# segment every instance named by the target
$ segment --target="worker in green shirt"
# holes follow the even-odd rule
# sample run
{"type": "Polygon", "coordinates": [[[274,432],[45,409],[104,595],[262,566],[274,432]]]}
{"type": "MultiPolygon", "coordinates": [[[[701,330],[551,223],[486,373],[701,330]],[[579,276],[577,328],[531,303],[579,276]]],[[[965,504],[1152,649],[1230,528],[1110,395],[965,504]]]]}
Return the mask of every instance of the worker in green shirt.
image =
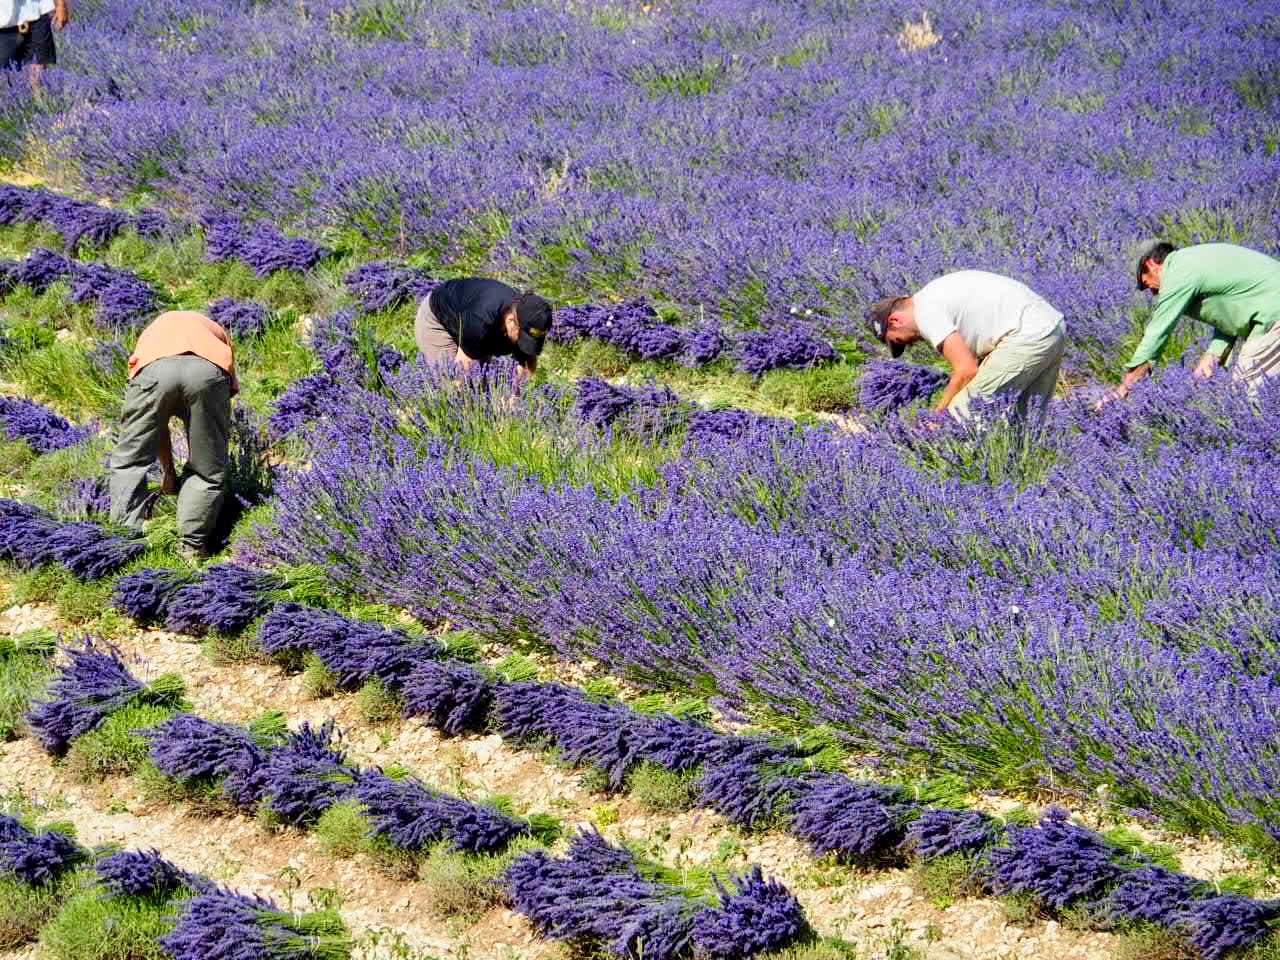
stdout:
{"type": "Polygon", "coordinates": [[[1194,377],[1208,379],[1233,350],[1235,354],[1233,377],[1255,390],[1264,377],[1280,374],[1280,282],[1280,261],[1257,251],[1228,243],[1208,243],[1179,249],[1161,241],[1145,248],[1138,256],[1136,271],[1137,288],[1150,290],[1157,294],[1154,310],[1115,396],[1122,397],[1151,372],[1152,365],[1184,314],[1213,325],[1214,338],[1195,368],[1194,377]]]}

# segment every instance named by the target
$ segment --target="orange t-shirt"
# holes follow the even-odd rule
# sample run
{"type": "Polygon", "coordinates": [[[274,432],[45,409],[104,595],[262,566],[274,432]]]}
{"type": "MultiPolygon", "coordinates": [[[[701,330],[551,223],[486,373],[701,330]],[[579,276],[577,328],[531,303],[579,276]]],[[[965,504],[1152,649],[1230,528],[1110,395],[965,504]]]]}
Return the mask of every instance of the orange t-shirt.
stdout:
{"type": "Polygon", "coordinates": [[[193,311],[169,311],[161,314],[143,330],[128,361],[129,375],[131,379],[149,364],[159,359],[184,354],[193,354],[207,360],[224,370],[231,379],[234,393],[238,390],[232,346],[224,328],[201,313],[193,311]]]}

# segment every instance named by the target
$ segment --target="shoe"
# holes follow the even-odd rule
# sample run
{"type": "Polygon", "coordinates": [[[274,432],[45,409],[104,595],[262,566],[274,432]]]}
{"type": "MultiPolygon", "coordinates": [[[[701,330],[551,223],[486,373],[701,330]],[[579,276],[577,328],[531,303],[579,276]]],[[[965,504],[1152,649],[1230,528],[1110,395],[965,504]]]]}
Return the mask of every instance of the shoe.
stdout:
{"type": "Polygon", "coordinates": [[[204,548],[182,543],[178,545],[176,552],[179,557],[193,566],[198,566],[209,558],[209,554],[204,548]]]}

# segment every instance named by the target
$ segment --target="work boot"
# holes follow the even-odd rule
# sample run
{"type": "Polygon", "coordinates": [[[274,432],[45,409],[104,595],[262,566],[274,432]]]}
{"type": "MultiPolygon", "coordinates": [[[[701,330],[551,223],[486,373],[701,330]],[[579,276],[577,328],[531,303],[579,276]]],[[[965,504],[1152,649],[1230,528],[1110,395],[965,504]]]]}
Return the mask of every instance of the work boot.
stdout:
{"type": "Polygon", "coordinates": [[[193,566],[200,566],[209,556],[207,549],[202,546],[196,546],[184,542],[179,544],[176,551],[179,557],[193,566]]]}

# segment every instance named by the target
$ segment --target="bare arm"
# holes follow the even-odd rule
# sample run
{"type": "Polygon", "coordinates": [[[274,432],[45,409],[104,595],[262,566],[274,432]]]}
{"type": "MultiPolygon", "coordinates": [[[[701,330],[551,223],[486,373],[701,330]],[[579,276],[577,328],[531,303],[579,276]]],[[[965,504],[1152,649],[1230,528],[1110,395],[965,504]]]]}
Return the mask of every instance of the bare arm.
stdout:
{"type": "Polygon", "coordinates": [[[950,364],[952,369],[951,376],[946,388],[935,409],[939,412],[945,411],[955,397],[973,380],[978,370],[978,360],[968,345],[958,332],[953,332],[942,342],[940,349],[944,357],[950,364]]]}
{"type": "Polygon", "coordinates": [[[55,7],[53,12],[52,21],[54,27],[59,30],[64,29],[69,23],[71,19],[69,3],[65,0],[55,0],[55,7]]]}
{"type": "Polygon", "coordinates": [[[177,477],[174,465],[171,438],[168,422],[166,422],[160,431],[157,444],[157,457],[161,466],[162,473],[160,488],[163,494],[173,494],[177,492],[177,477]]]}

